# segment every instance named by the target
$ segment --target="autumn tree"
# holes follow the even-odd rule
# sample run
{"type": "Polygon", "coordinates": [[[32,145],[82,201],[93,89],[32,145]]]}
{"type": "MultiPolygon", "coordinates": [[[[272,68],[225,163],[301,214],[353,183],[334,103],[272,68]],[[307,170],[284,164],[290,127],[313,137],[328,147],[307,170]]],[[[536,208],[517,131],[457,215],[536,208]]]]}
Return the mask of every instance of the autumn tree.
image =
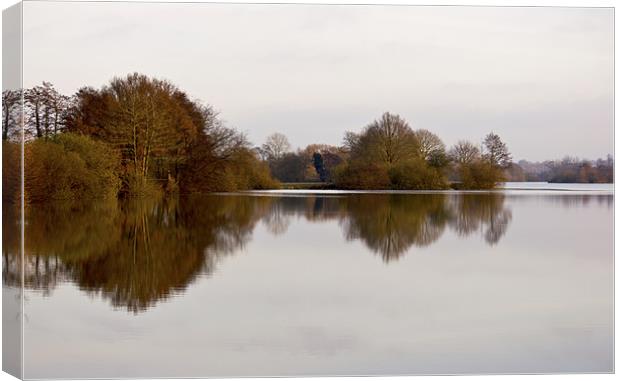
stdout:
{"type": "Polygon", "coordinates": [[[71,109],[67,118],[67,130],[89,135],[106,142],[121,153],[123,189],[130,193],[149,193],[158,183],[169,191],[194,192],[232,190],[244,189],[248,186],[266,187],[276,186],[265,165],[259,164],[259,160],[250,149],[246,137],[234,129],[224,125],[212,107],[191,99],[188,95],[169,82],[134,73],[122,78],[115,78],[101,89],[85,88],[79,90],[75,97],[75,105],[71,109]]]}
{"type": "Polygon", "coordinates": [[[485,139],[484,145],[485,153],[481,153],[481,150],[472,143],[465,141],[460,141],[449,150],[449,157],[453,163],[453,170],[457,181],[454,185],[462,189],[490,189],[496,187],[498,183],[505,180],[505,169],[509,166],[511,159],[506,146],[497,135],[490,133],[485,139]]]}
{"type": "Polygon", "coordinates": [[[349,133],[345,139],[345,143],[350,151],[352,160],[357,160],[370,161],[388,166],[403,161],[415,158],[419,156],[419,143],[413,131],[407,122],[398,115],[385,112],[379,120],[375,120],[370,124],[359,134],[349,133]]]}
{"type": "Polygon", "coordinates": [[[108,122],[112,116],[112,106],[115,101],[110,94],[103,92],[91,87],[83,87],[78,90],[73,97],[74,101],[67,113],[65,120],[67,129],[71,132],[88,135],[100,139],[105,140],[108,134],[106,128],[108,122]]]}
{"type": "Polygon", "coordinates": [[[149,174],[149,168],[155,160],[169,158],[183,141],[183,129],[189,129],[188,133],[195,132],[196,126],[192,124],[190,118],[182,112],[182,108],[173,101],[173,93],[178,90],[168,82],[149,78],[143,75],[133,74],[123,78],[115,78],[102,91],[110,96],[113,101],[111,109],[109,124],[105,126],[107,136],[121,151],[123,155],[123,164],[127,166],[138,182],[144,182],[149,174]]]}
{"type": "Polygon", "coordinates": [[[311,165],[319,180],[325,182],[331,182],[333,179],[333,172],[335,167],[339,165],[344,161],[346,156],[341,147],[324,144],[310,144],[302,151],[311,163],[311,165]]]}
{"type": "Polygon", "coordinates": [[[442,149],[443,143],[433,134],[422,129],[417,133],[412,130],[407,122],[398,115],[386,113],[369,125],[360,134],[349,132],[345,135],[344,145],[349,154],[347,162],[335,171],[337,185],[347,188],[378,189],[444,189],[447,185],[444,169],[447,161],[442,149]],[[424,139],[425,146],[422,146],[420,138],[424,139]]]}
{"type": "Polygon", "coordinates": [[[189,144],[198,134],[197,118],[188,110],[190,102],[186,102],[180,90],[167,81],[149,78],[143,75],[135,73],[122,78],[115,78],[100,90],[88,88],[81,89],[76,95],[76,105],[71,111],[67,119],[68,129],[90,134],[110,144],[121,153],[121,163],[124,170],[123,178],[125,189],[141,192],[147,188],[147,178],[166,179],[167,174],[179,166],[180,157],[185,157],[189,144]]]}
{"type": "Polygon", "coordinates": [[[180,179],[181,189],[187,192],[216,191],[233,191],[243,189],[264,189],[278,187],[277,183],[272,179],[267,163],[259,160],[255,151],[250,148],[247,140],[244,135],[231,128],[226,127],[218,122],[208,126],[190,145],[187,162],[183,167],[180,179]]]}

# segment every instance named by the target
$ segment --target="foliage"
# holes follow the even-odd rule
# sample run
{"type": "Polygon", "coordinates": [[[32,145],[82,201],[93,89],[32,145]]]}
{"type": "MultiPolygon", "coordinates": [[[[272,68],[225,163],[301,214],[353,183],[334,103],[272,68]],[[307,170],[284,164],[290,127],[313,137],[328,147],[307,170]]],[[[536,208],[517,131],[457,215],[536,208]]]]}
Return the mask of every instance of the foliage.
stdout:
{"type": "Polygon", "coordinates": [[[238,151],[233,159],[234,165],[226,166],[219,182],[222,187],[214,190],[221,191],[235,191],[249,189],[271,189],[278,188],[278,182],[271,177],[269,169],[265,163],[258,160],[250,150],[245,149],[238,151]]]}
{"type": "Polygon", "coordinates": [[[420,157],[419,143],[413,131],[409,126],[407,122],[398,115],[388,113],[384,113],[380,119],[373,122],[364,129],[361,134],[357,134],[349,133],[346,138],[345,143],[350,152],[351,160],[356,161],[360,161],[373,162],[389,166],[404,161],[420,157]]]}
{"type": "Polygon", "coordinates": [[[380,120],[376,120],[364,129],[361,134],[349,133],[345,136],[345,144],[350,154],[348,160],[337,172],[335,179],[337,187],[353,189],[444,189],[447,185],[446,177],[444,173],[448,162],[443,143],[437,136],[425,130],[413,131],[405,120],[396,115],[385,113],[380,120]]]}
{"type": "Polygon", "coordinates": [[[68,122],[68,129],[89,132],[120,150],[123,171],[124,189],[131,193],[137,191],[130,186],[138,186],[138,192],[148,183],[147,178],[164,179],[168,173],[182,164],[189,141],[196,137],[201,126],[195,123],[197,119],[192,112],[201,113],[190,103],[185,101],[184,95],[173,85],[166,81],[154,79],[136,73],[123,78],[115,78],[100,90],[85,89],[78,93],[76,105],[68,122]],[[95,123],[92,127],[88,122],[95,123]]]}
{"type": "Polygon", "coordinates": [[[40,202],[48,200],[70,200],[115,197],[119,191],[120,183],[118,176],[119,157],[115,151],[105,144],[85,136],[66,133],[57,135],[50,139],[40,139],[26,143],[24,149],[25,165],[25,197],[30,202],[40,202]]]}
{"type": "Polygon", "coordinates": [[[530,173],[529,166],[514,165],[508,148],[496,133],[487,134],[480,146],[461,140],[448,151],[439,137],[426,129],[413,130],[402,117],[387,112],[357,133],[347,131],[342,148],[314,143],[294,153],[286,136],[280,133],[271,134],[263,145],[252,149],[244,134],[223,124],[212,107],[194,100],[170,82],[135,73],[115,78],[100,89],[84,87],[71,97],[61,94],[47,81],[30,89],[3,91],[3,144],[5,200],[17,200],[19,193],[19,175],[14,164],[19,162],[19,149],[9,143],[17,140],[23,121],[26,140],[26,195],[29,202],[62,199],[103,197],[118,194],[130,196],[149,196],[165,190],[166,194],[278,188],[280,182],[325,182],[324,186],[348,189],[446,189],[449,177],[459,189],[490,189],[506,179],[522,179],[558,182],[613,182],[613,159],[590,161],[567,158],[561,161],[531,164],[541,169],[530,173]],[[22,120],[21,109],[22,93],[24,103],[22,120]]]}
{"type": "Polygon", "coordinates": [[[478,159],[471,162],[459,165],[458,170],[458,174],[461,182],[454,185],[459,189],[491,189],[495,188],[498,182],[504,181],[504,175],[502,169],[486,160],[482,159],[478,159]]]}
{"type": "Polygon", "coordinates": [[[306,180],[306,170],[309,164],[309,161],[306,156],[300,153],[289,153],[283,154],[280,158],[271,160],[269,166],[274,177],[280,181],[285,182],[301,182],[306,180]]]}
{"type": "Polygon", "coordinates": [[[322,145],[322,147],[315,147],[318,145],[311,145],[306,148],[305,152],[312,152],[312,164],[320,180],[324,182],[331,182],[334,180],[333,175],[334,168],[341,164],[345,159],[342,150],[337,147],[322,145]]]}
{"type": "Polygon", "coordinates": [[[343,189],[391,189],[391,183],[387,167],[376,163],[360,161],[352,161],[341,164],[334,169],[334,180],[337,187],[343,189]]]}
{"type": "Polygon", "coordinates": [[[506,180],[505,173],[505,169],[509,168],[511,163],[511,157],[506,145],[503,143],[498,135],[491,133],[486,136],[484,142],[485,154],[472,143],[467,141],[460,141],[451,148],[448,154],[450,159],[453,163],[452,171],[457,182],[452,185],[459,189],[490,189],[495,188],[497,184],[506,180]]]}
{"type": "Polygon", "coordinates": [[[168,81],[151,78],[135,73],[122,78],[116,78],[100,90],[85,87],[76,93],[76,101],[67,118],[67,129],[91,135],[119,149],[121,153],[123,192],[132,195],[150,194],[157,183],[168,192],[177,190],[183,193],[249,189],[255,184],[260,187],[276,184],[273,180],[265,178],[265,169],[257,163],[257,159],[249,151],[249,144],[244,135],[224,125],[218,118],[212,107],[190,100],[186,94],[168,81]],[[257,169],[256,175],[250,172],[257,169]]]}
{"type": "Polygon", "coordinates": [[[391,189],[408,190],[447,189],[448,185],[445,177],[440,169],[427,165],[425,161],[418,159],[398,164],[390,168],[389,173],[391,189]]]}
{"type": "Polygon", "coordinates": [[[8,141],[2,141],[2,191],[3,201],[8,202],[19,202],[21,195],[21,144],[8,141]]]}
{"type": "Polygon", "coordinates": [[[182,172],[179,181],[179,186],[182,193],[189,193],[223,191],[234,191],[250,189],[266,189],[278,187],[278,182],[272,178],[267,164],[259,159],[253,151],[248,148],[244,137],[233,130],[224,127],[220,127],[211,131],[211,135],[202,136],[190,146],[190,152],[187,163],[182,172]]]}

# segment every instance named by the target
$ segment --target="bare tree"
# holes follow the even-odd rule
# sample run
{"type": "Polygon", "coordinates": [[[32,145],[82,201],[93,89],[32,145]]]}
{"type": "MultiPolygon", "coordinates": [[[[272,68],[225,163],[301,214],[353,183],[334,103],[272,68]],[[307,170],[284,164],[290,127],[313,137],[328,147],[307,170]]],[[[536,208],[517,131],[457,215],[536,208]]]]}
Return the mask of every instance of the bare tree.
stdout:
{"type": "Polygon", "coordinates": [[[26,118],[25,128],[36,137],[40,139],[44,135],[42,127],[42,112],[44,101],[43,90],[42,86],[37,86],[25,90],[24,95],[25,104],[24,106],[26,118]]]}
{"type": "Polygon", "coordinates": [[[261,147],[261,155],[267,158],[268,160],[279,159],[284,156],[287,152],[290,152],[291,146],[286,136],[280,133],[274,133],[268,137],[265,143],[261,147]]]}
{"type": "Polygon", "coordinates": [[[512,163],[512,158],[505,143],[501,139],[498,135],[491,132],[485,137],[484,141],[484,145],[485,151],[483,157],[493,164],[502,168],[506,168],[512,163]]]}
{"type": "Polygon", "coordinates": [[[445,145],[437,135],[425,129],[419,129],[414,132],[420,146],[420,152],[424,159],[428,161],[437,155],[441,155],[445,154],[445,145]]]}
{"type": "Polygon", "coordinates": [[[343,148],[345,152],[349,153],[355,149],[359,144],[360,138],[360,134],[354,132],[348,131],[346,131],[343,140],[343,148]]]}
{"type": "Polygon", "coordinates": [[[21,97],[21,90],[5,90],[2,94],[2,111],[3,115],[2,122],[2,139],[7,141],[15,126],[19,123],[19,113],[21,97]]]}
{"type": "Polygon", "coordinates": [[[459,141],[450,149],[449,154],[450,159],[455,162],[461,164],[467,164],[471,163],[480,158],[480,151],[473,143],[466,141],[459,141]]]}
{"type": "Polygon", "coordinates": [[[42,84],[26,90],[24,93],[26,121],[26,128],[28,132],[38,138],[50,136],[61,131],[70,106],[70,98],[61,94],[55,89],[51,83],[43,81],[42,84]]]}

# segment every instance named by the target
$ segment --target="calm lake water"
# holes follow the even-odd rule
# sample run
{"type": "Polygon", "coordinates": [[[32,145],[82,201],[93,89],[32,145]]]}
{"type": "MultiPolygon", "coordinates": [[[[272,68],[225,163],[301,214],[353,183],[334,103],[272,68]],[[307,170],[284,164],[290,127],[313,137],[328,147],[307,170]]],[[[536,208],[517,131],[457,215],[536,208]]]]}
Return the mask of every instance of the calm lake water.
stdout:
{"type": "MultiPolygon", "coordinates": [[[[613,371],[613,194],[610,186],[574,191],[538,190],[464,193],[362,194],[263,193],[204,196],[172,200],[95,203],[85,206],[63,204],[39,206],[28,211],[26,230],[26,280],[24,338],[26,378],[265,376],[314,375],[590,372],[613,371]]],[[[15,286],[15,257],[19,243],[12,207],[4,205],[3,265],[5,289],[15,286]]]]}

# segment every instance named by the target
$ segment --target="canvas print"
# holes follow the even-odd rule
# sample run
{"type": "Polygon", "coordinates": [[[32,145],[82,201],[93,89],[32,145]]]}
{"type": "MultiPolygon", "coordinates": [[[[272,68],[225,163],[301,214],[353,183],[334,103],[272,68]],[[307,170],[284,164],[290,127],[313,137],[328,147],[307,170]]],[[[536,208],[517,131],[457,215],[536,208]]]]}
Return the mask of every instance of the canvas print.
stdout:
{"type": "Polygon", "coordinates": [[[23,379],[485,374],[614,373],[613,269],[614,149],[614,9],[601,7],[507,7],[127,2],[67,2],[25,1],[3,11],[2,189],[3,370],[23,379]]]}

